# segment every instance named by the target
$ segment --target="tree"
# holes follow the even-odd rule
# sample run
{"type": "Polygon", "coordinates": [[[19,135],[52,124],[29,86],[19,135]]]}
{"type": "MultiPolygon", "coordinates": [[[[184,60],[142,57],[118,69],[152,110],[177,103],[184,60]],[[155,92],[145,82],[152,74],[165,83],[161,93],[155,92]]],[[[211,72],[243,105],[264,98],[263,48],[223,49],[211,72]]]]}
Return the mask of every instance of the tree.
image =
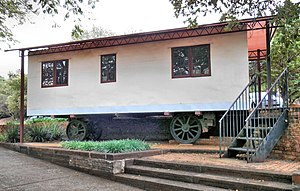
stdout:
{"type": "MultiPolygon", "coordinates": [[[[11,72],[7,75],[10,77],[6,80],[2,77],[0,77],[0,117],[2,117],[11,116],[15,118],[19,118],[20,110],[20,93],[21,79],[20,72],[14,73],[11,72]]],[[[25,75],[25,106],[26,108],[27,82],[27,78],[25,75]]]]}
{"type": "Polygon", "coordinates": [[[6,102],[8,96],[6,92],[3,90],[5,90],[6,80],[5,81],[4,77],[0,76],[0,118],[6,117],[10,115],[9,114],[6,102]]]}
{"type": "MultiPolygon", "coordinates": [[[[100,0],[90,0],[86,1],[80,0],[0,0],[0,40],[7,42],[14,41],[13,35],[11,29],[11,25],[8,25],[7,21],[13,20],[18,22],[18,24],[22,24],[29,20],[29,16],[32,14],[38,15],[41,14],[58,15],[59,13],[64,15],[64,19],[71,18],[69,17],[78,18],[78,22],[80,20],[79,16],[84,14],[83,7],[87,5],[92,8],[95,8],[95,3],[100,0]]],[[[77,26],[79,25],[75,25],[74,31],[81,29],[77,26]]]]}
{"type": "Polygon", "coordinates": [[[290,15],[287,17],[282,17],[277,23],[282,26],[278,28],[275,36],[272,42],[271,50],[272,66],[273,74],[272,72],[274,78],[278,76],[282,71],[283,68],[288,67],[289,73],[289,98],[291,103],[292,103],[300,98],[300,88],[299,90],[300,84],[300,20],[299,15],[293,15],[289,12],[296,12],[300,13],[300,7],[296,6],[288,5],[289,9],[282,9],[280,14],[285,15],[290,15]]]}
{"type": "Polygon", "coordinates": [[[227,1],[221,0],[169,0],[173,6],[176,17],[182,16],[186,18],[186,22],[193,26],[197,25],[197,19],[199,19],[199,16],[205,16],[213,12],[221,14],[221,21],[235,20],[243,16],[247,15],[250,17],[257,17],[269,15],[273,15],[273,16],[277,15],[281,17],[286,17],[287,15],[280,14],[283,7],[289,5],[298,5],[299,7],[299,3],[293,3],[289,0],[225,0],[227,1]]]}
{"type": "Polygon", "coordinates": [[[111,31],[105,29],[101,27],[96,27],[94,24],[91,30],[83,30],[82,29],[81,34],[74,31],[72,33],[72,39],[75,40],[82,40],[98,38],[102,37],[106,37],[115,35],[115,33],[111,31]]]}

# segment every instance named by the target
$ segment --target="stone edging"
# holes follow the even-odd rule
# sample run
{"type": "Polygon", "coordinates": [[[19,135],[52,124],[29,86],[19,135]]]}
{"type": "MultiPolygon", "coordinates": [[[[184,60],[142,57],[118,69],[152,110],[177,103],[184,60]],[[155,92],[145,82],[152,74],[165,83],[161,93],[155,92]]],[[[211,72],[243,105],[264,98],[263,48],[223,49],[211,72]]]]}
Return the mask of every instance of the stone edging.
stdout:
{"type": "Polygon", "coordinates": [[[29,155],[29,156],[37,158],[44,160],[69,168],[85,172],[92,174],[104,176],[109,176],[120,173],[124,173],[125,163],[129,162],[134,158],[138,158],[150,156],[162,154],[162,150],[152,150],[136,152],[124,153],[111,154],[107,153],[102,153],[90,151],[85,151],[71,150],[59,148],[39,147],[27,145],[8,143],[0,143],[0,146],[12,150],[29,155]]]}

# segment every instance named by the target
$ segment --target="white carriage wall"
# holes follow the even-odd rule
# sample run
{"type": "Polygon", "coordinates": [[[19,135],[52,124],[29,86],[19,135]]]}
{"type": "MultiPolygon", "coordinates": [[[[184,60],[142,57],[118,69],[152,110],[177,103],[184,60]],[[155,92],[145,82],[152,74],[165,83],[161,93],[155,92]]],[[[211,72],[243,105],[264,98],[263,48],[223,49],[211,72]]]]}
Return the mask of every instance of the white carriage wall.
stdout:
{"type": "Polygon", "coordinates": [[[238,32],[234,33],[182,39],[104,48],[68,52],[53,54],[33,56],[29,56],[28,81],[28,99],[27,103],[28,115],[57,115],[80,114],[115,113],[154,112],[197,111],[205,111],[226,110],[248,81],[248,75],[247,32],[238,32]],[[211,68],[211,76],[206,77],[184,78],[172,79],[171,48],[175,47],[186,46],[200,45],[203,44],[210,44],[211,68]],[[41,62],[54,60],[69,59],[69,85],[62,87],[41,88],[41,62]],[[100,56],[106,54],[111,54],[116,53],[116,82],[108,83],[100,83],[100,56]]]}

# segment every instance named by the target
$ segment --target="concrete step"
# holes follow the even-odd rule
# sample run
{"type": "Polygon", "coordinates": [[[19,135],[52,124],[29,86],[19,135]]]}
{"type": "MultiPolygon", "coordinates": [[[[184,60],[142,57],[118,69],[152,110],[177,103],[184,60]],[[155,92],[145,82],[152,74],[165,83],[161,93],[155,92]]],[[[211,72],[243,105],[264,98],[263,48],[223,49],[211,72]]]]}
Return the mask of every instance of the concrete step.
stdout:
{"type": "Polygon", "coordinates": [[[171,180],[146,176],[129,174],[117,174],[119,175],[115,175],[116,180],[122,183],[136,187],[149,191],[174,191],[178,190],[183,191],[228,191],[228,189],[225,189],[208,186],[190,183],[171,180]]]}
{"type": "MultiPolygon", "coordinates": [[[[242,152],[242,153],[246,153],[247,152],[247,148],[237,147],[229,147],[228,150],[242,152]]],[[[248,149],[250,153],[253,153],[257,150],[254,149],[248,149]]]]}
{"type": "Polygon", "coordinates": [[[244,141],[248,140],[253,141],[259,140],[257,141],[261,141],[265,138],[257,137],[247,137],[249,138],[245,137],[238,137],[235,139],[242,140],[246,140],[244,141]]]}
{"type": "MultiPolygon", "coordinates": [[[[268,131],[272,129],[272,127],[257,126],[256,127],[252,126],[247,128],[250,130],[257,130],[264,131],[268,131]]],[[[247,130],[246,126],[244,129],[245,130],[247,130]]]]}
{"type": "Polygon", "coordinates": [[[290,184],[271,181],[258,180],[254,179],[249,179],[218,175],[205,173],[201,173],[185,171],[168,169],[148,167],[144,166],[133,165],[126,167],[125,172],[126,173],[148,177],[153,177],[175,181],[195,184],[227,189],[240,190],[258,190],[275,191],[292,190],[293,186],[290,184]]]}
{"type": "Polygon", "coordinates": [[[166,169],[178,170],[191,172],[202,173],[214,174],[219,175],[235,177],[240,178],[244,178],[253,179],[253,177],[258,180],[270,181],[274,181],[283,183],[292,184],[292,177],[290,174],[280,173],[282,174],[271,172],[254,169],[243,169],[239,168],[239,169],[222,166],[211,165],[191,164],[180,162],[173,163],[175,162],[160,161],[148,159],[135,159],[132,164],[136,165],[150,167],[166,169]]]}

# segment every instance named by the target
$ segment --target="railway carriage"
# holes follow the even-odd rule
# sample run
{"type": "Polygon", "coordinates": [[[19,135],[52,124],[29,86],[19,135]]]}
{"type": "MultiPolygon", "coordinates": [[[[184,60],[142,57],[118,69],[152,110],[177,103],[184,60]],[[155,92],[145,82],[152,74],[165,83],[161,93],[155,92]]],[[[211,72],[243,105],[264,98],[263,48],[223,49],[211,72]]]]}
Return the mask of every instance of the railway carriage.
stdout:
{"type": "Polygon", "coordinates": [[[228,23],[218,23],[206,25],[202,25],[192,29],[183,28],[102,38],[43,46],[25,48],[28,52],[28,90],[27,113],[30,117],[35,115],[68,117],[70,120],[67,129],[67,134],[70,139],[75,140],[93,139],[98,140],[116,138],[139,138],[147,140],[169,139],[171,135],[177,141],[183,143],[193,143],[200,137],[218,132],[218,119],[230,106],[236,97],[249,81],[249,67],[248,60],[249,52],[248,45],[250,29],[260,29],[265,28],[255,23],[266,22],[266,17],[254,20],[250,19],[240,21],[239,25],[234,26],[228,31],[228,23]]]}

